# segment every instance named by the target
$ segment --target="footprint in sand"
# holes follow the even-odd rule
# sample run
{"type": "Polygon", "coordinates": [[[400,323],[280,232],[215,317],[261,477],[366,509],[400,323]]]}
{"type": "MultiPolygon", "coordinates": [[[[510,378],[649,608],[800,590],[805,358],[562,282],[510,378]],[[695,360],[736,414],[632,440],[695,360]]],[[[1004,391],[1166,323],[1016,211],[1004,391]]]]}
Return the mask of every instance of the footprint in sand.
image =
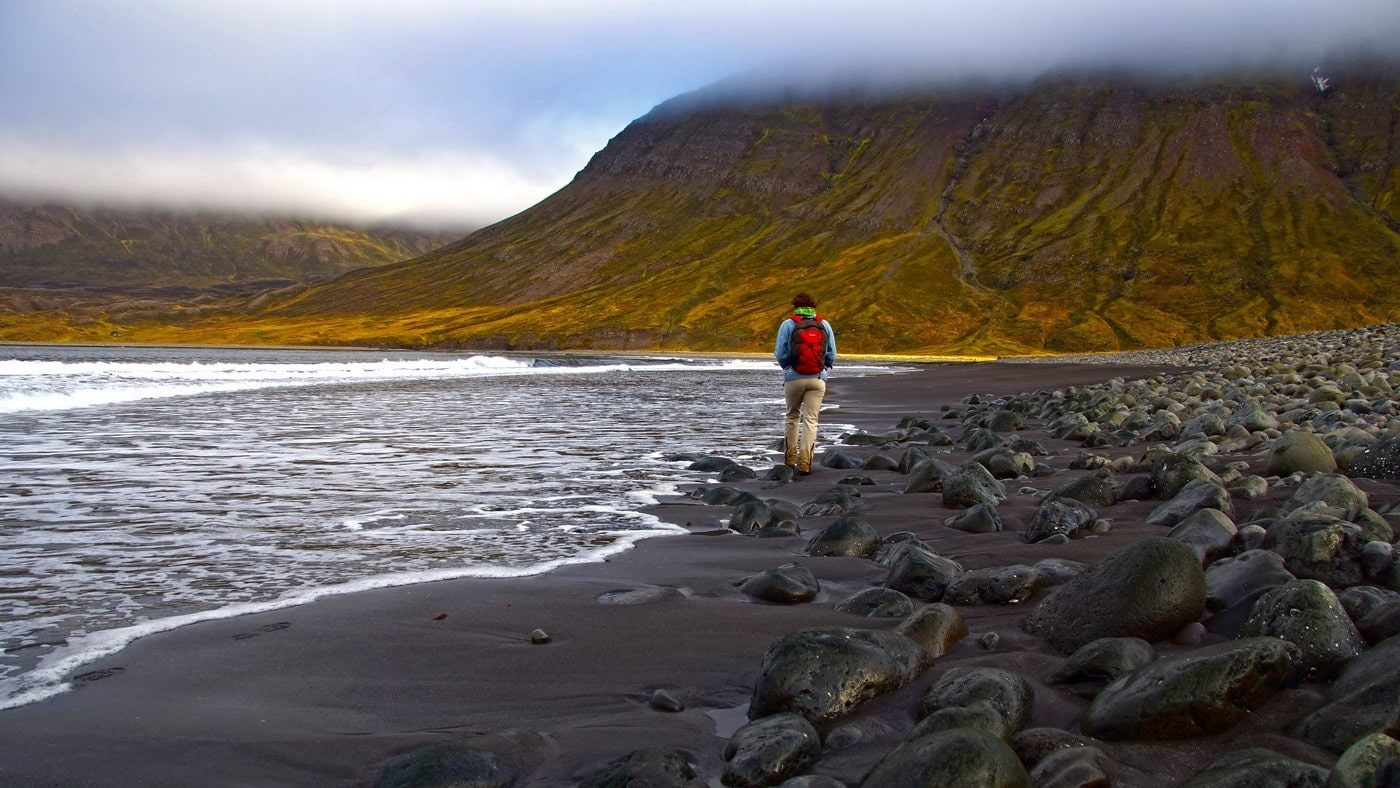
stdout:
{"type": "Polygon", "coordinates": [[[291,626],[291,623],[283,621],[270,624],[260,627],[254,632],[246,632],[233,635],[231,639],[238,640],[244,640],[254,638],[263,633],[269,633],[285,629],[291,626]]]}
{"type": "Polygon", "coordinates": [[[83,684],[90,683],[121,674],[125,671],[125,667],[113,667],[86,672],[73,677],[72,682],[83,684]]]}
{"type": "Polygon", "coordinates": [[[596,601],[606,605],[630,605],[643,604],[658,601],[679,593],[676,589],[669,587],[653,586],[638,588],[628,588],[612,590],[599,596],[596,601]]]}

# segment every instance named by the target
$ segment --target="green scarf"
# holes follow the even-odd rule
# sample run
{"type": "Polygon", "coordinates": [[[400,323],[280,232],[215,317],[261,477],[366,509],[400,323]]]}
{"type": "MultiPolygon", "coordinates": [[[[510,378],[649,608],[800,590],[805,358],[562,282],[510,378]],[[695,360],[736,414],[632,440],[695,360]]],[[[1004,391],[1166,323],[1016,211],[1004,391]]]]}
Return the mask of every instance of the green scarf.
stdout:
{"type": "Polygon", "coordinates": [[[812,307],[798,307],[793,310],[793,313],[798,316],[808,318],[812,318],[816,316],[816,309],[812,307]]]}

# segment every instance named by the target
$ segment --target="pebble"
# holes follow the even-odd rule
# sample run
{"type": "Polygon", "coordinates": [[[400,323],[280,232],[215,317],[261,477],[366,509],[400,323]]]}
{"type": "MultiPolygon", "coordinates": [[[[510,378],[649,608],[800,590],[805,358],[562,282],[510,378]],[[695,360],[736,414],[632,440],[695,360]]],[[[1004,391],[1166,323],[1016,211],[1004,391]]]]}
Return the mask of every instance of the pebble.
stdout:
{"type": "Polygon", "coordinates": [[[683,711],[685,707],[684,703],[665,690],[658,689],[651,694],[648,701],[648,705],[653,709],[666,712],[678,712],[683,711]]]}

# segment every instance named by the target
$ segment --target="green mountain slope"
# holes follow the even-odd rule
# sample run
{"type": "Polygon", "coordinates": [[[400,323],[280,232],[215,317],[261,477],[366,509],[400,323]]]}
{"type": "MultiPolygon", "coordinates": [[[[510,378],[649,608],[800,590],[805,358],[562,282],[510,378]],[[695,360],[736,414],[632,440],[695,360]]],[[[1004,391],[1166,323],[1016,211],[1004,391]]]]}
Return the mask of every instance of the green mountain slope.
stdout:
{"type": "Polygon", "coordinates": [[[434,249],[454,236],[392,228],[368,229],[305,220],[210,214],[181,214],[146,210],[82,209],[68,206],[0,201],[0,287],[205,287],[235,282],[278,280],[301,281],[412,258],[434,249]]]}
{"type": "MultiPolygon", "coordinates": [[[[178,335],[193,341],[337,342],[528,347],[764,348],[793,290],[813,291],[849,350],[984,353],[1103,350],[1339,327],[1400,318],[1400,77],[1385,68],[1336,73],[1332,91],[1320,95],[1302,74],[1162,83],[1121,76],[1056,77],[1018,88],[939,90],[873,99],[833,96],[819,100],[740,100],[704,92],[668,102],[624,129],[564,189],[518,215],[419,258],[261,297],[239,311],[186,318],[178,335]]],[[[153,324],[132,330],[167,339],[171,327],[153,324]]]]}

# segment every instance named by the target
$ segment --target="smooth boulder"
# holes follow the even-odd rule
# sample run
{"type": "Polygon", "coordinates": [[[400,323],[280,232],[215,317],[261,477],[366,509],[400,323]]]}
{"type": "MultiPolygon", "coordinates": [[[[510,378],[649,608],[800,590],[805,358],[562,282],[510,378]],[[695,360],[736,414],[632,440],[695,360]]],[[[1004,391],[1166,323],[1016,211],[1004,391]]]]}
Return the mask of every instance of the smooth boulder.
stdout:
{"type": "Polygon", "coordinates": [[[471,742],[434,745],[401,755],[389,761],[383,768],[374,782],[375,788],[445,788],[449,786],[470,786],[474,788],[504,788],[515,785],[520,778],[519,764],[506,754],[471,742]]]}
{"type": "Polygon", "coordinates": [[[920,646],[929,658],[935,658],[948,652],[952,647],[969,633],[967,625],[961,615],[951,606],[941,603],[932,603],[917,611],[898,626],[897,631],[908,637],[920,646]]]}
{"type": "Polygon", "coordinates": [[[1025,565],[1011,565],[967,571],[957,576],[944,595],[944,602],[954,605],[1015,604],[1024,602],[1051,584],[1049,578],[1034,567],[1025,565]]]}
{"type": "Polygon", "coordinates": [[[1027,681],[1014,673],[1000,668],[977,666],[957,666],[946,671],[927,689],[920,703],[920,718],[926,717],[945,708],[985,706],[995,712],[1003,722],[1002,728],[1003,738],[1007,738],[1024,727],[1029,719],[1034,693],[1027,681]]]}
{"type": "Polygon", "coordinates": [[[1089,474],[1070,481],[1055,491],[1054,496],[1076,500],[1092,507],[1107,508],[1118,502],[1118,487],[1110,478],[1096,474],[1089,474]]]}
{"type": "Polygon", "coordinates": [[[644,747],[614,760],[585,776],[578,784],[578,788],[629,788],[633,786],[647,786],[651,788],[702,788],[705,784],[686,760],[683,754],[673,749],[658,747],[644,747]]]}
{"type": "Polygon", "coordinates": [[[1226,754],[1182,784],[1181,788],[1320,788],[1328,777],[1327,769],[1300,761],[1264,748],[1251,748],[1226,754]]]}
{"type": "Polygon", "coordinates": [[[832,450],[823,454],[818,463],[823,467],[842,470],[860,469],[864,463],[861,459],[840,450],[832,450]]]}
{"type": "Polygon", "coordinates": [[[969,462],[960,467],[943,481],[942,504],[945,508],[966,509],[981,504],[997,505],[1007,499],[1005,487],[999,480],[995,479],[987,469],[979,463],[969,462]]]}
{"type": "Polygon", "coordinates": [[[1030,771],[1031,784],[1039,788],[1107,788],[1113,784],[1107,755],[1095,747],[1080,747],[1060,750],[1049,754],[1030,771]]]}
{"type": "Polygon", "coordinates": [[[807,546],[806,553],[811,556],[823,556],[834,557],[838,556],[867,557],[873,554],[880,544],[880,535],[864,518],[848,515],[839,518],[816,534],[807,546]]]}
{"type": "Polygon", "coordinates": [[[1167,538],[1180,541],[1189,546],[1200,560],[1207,563],[1225,555],[1234,543],[1237,535],[1236,525],[1227,515],[1216,509],[1208,508],[1197,511],[1180,522],[1168,532],[1167,538]]]}
{"type": "Polygon", "coordinates": [[[937,555],[920,544],[914,544],[904,549],[893,561],[890,567],[885,586],[913,597],[931,602],[941,601],[948,588],[962,571],[962,567],[953,560],[937,555]]]}
{"type": "Polygon", "coordinates": [[[753,534],[758,530],[769,525],[774,520],[772,508],[765,501],[747,501],[736,507],[728,522],[729,529],[745,535],[753,534]]]}
{"type": "Polygon", "coordinates": [[[819,758],[822,748],[821,737],[809,722],[797,714],[781,713],[750,722],[736,731],[729,741],[723,754],[726,763],[721,783],[738,788],[752,788],[774,785],[807,769],[819,758]]]}
{"type": "Polygon", "coordinates": [[[1074,579],[1056,587],[1033,609],[1024,626],[1029,633],[1043,637],[1062,653],[1069,653],[1092,641],[1105,637],[1137,637],[1153,642],[1169,638],[1187,624],[1199,620],[1204,609],[1204,572],[1194,553],[1182,542],[1161,538],[1147,538],[1117,552],[1074,579]]]}
{"type": "Polygon", "coordinates": [[[1216,509],[1232,517],[1234,509],[1229,493],[1220,485],[1204,480],[1191,481],[1173,497],[1160,505],[1146,517],[1145,522],[1150,525],[1174,526],[1196,512],[1205,509],[1216,509]]]}
{"type": "Polygon", "coordinates": [[[818,580],[810,570],[803,566],[794,562],[788,562],[777,567],[760,573],[749,578],[740,586],[740,591],[755,599],[775,604],[795,604],[809,602],[815,599],[820,589],[818,580]]]}
{"type": "Polygon", "coordinates": [[[1208,735],[1231,727],[1293,680],[1302,655],[1296,646],[1276,638],[1263,637],[1220,643],[1157,660],[1107,686],[1094,700],[1083,719],[1084,733],[1104,740],[1168,740],[1208,735]]]}
{"type": "Polygon", "coordinates": [[[811,502],[802,507],[801,512],[802,516],[821,516],[842,515],[857,509],[860,505],[859,494],[852,486],[839,484],[824,492],[811,502]]]}
{"type": "Polygon", "coordinates": [[[1086,747],[1097,748],[1100,743],[1091,738],[1059,728],[1040,727],[1025,729],[1013,736],[1010,743],[1019,758],[1027,768],[1031,768],[1056,751],[1086,747]]]}
{"type": "Polygon", "coordinates": [[[1276,441],[1270,453],[1267,474],[1271,476],[1288,476],[1294,473],[1334,473],[1337,469],[1337,461],[1330,447],[1316,434],[1300,431],[1292,431],[1285,434],[1276,441]]]}
{"type": "Polygon", "coordinates": [[[1322,503],[1329,507],[1340,510],[1348,517],[1352,517],[1369,507],[1368,496],[1347,477],[1337,474],[1318,474],[1303,482],[1283,506],[1285,511],[1292,511],[1314,503],[1322,503]]]}
{"type": "Polygon", "coordinates": [[[850,711],[866,700],[897,689],[912,680],[926,663],[928,658],[918,644],[900,633],[837,627],[823,627],[797,631],[777,640],[767,649],[752,696],[748,712],[751,720],[782,712],[793,712],[812,722],[834,719],[850,711]]]}
{"type": "Polygon", "coordinates": [[[1035,462],[1032,456],[1027,453],[1014,451],[1004,447],[997,447],[977,455],[974,459],[981,464],[997,479],[1011,479],[1030,474],[1035,470],[1035,462]]]}
{"type": "Polygon", "coordinates": [[[1078,685],[1082,691],[1096,694],[1099,689],[1151,662],[1156,656],[1151,644],[1139,638],[1129,637],[1100,638],[1083,646],[1070,655],[1051,679],[1055,684],[1078,685]]]}
{"type": "Polygon", "coordinates": [[[1256,596],[1263,591],[1295,580],[1294,575],[1285,568],[1283,559],[1276,553],[1269,550],[1248,550],[1236,556],[1217,560],[1205,571],[1205,602],[1207,609],[1216,612],[1224,610],[1256,596]]]}
{"type": "Polygon", "coordinates": [[[1400,673],[1400,635],[1388,639],[1366,651],[1346,665],[1328,690],[1327,702],[1302,719],[1295,727],[1293,733],[1314,744],[1334,752],[1341,752],[1361,737],[1378,731],[1400,736],[1400,682],[1395,679],[1400,673]]]}
{"type": "Polygon", "coordinates": [[[1255,603],[1240,633],[1242,637],[1277,637],[1297,646],[1301,652],[1300,667],[1304,675],[1311,680],[1329,680],[1348,662],[1360,654],[1366,644],[1331,589],[1316,580],[1302,579],[1293,581],[1265,592],[1255,603]]]}
{"type": "Polygon", "coordinates": [[[917,738],[898,747],[881,761],[860,784],[867,788],[964,788],[969,785],[984,788],[1027,788],[1030,783],[1026,770],[1009,746],[998,738],[976,730],[959,728],[917,738]]]}
{"type": "Polygon", "coordinates": [[[1325,784],[1326,788],[1393,788],[1400,783],[1400,741],[1382,732],[1364,737],[1348,747],[1334,765],[1325,784]]]}
{"type": "Polygon", "coordinates": [[[1148,471],[1158,498],[1165,500],[1173,498],[1189,484],[1198,481],[1205,481],[1219,486],[1223,486],[1218,475],[1208,469],[1198,460],[1187,455],[1173,453],[1168,451],[1149,453],[1148,471]]]}
{"type": "Polygon", "coordinates": [[[1356,621],[1356,627],[1366,641],[1375,644],[1394,636],[1400,633],[1400,602],[1393,602],[1376,607],[1356,621]]]}
{"type": "Polygon", "coordinates": [[[990,533],[1004,531],[1004,525],[993,504],[978,504],[946,519],[942,522],[945,526],[969,533],[990,533]]]}
{"type": "Polygon", "coordinates": [[[1041,502],[1036,511],[1026,524],[1023,533],[1023,538],[1030,543],[1035,543],[1052,536],[1061,534],[1070,538],[1078,537],[1081,531],[1097,518],[1097,512],[1090,506],[1078,500],[1051,495],[1041,502]]]}
{"type": "Polygon", "coordinates": [[[932,457],[925,457],[917,462],[909,471],[909,480],[904,490],[904,494],[912,494],[942,492],[945,480],[958,471],[956,467],[940,459],[932,457]]]}
{"type": "Polygon", "coordinates": [[[1361,584],[1365,578],[1363,562],[1364,546],[1368,540],[1359,526],[1329,515],[1302,510],[1272,524],[1262,545],[1283,557],[1285,567],[1297,577],[1319,580],[1335,588],[1343,588],[1361,584]]]}
{"type": "Polygon", "coordinates": [[[888,588],[869,588],[856,593],[836,605],[835,609],[839,612],[873,618],[902,618],[913,612],[913,605],[908,596],[896,590],[888,588]]]}

